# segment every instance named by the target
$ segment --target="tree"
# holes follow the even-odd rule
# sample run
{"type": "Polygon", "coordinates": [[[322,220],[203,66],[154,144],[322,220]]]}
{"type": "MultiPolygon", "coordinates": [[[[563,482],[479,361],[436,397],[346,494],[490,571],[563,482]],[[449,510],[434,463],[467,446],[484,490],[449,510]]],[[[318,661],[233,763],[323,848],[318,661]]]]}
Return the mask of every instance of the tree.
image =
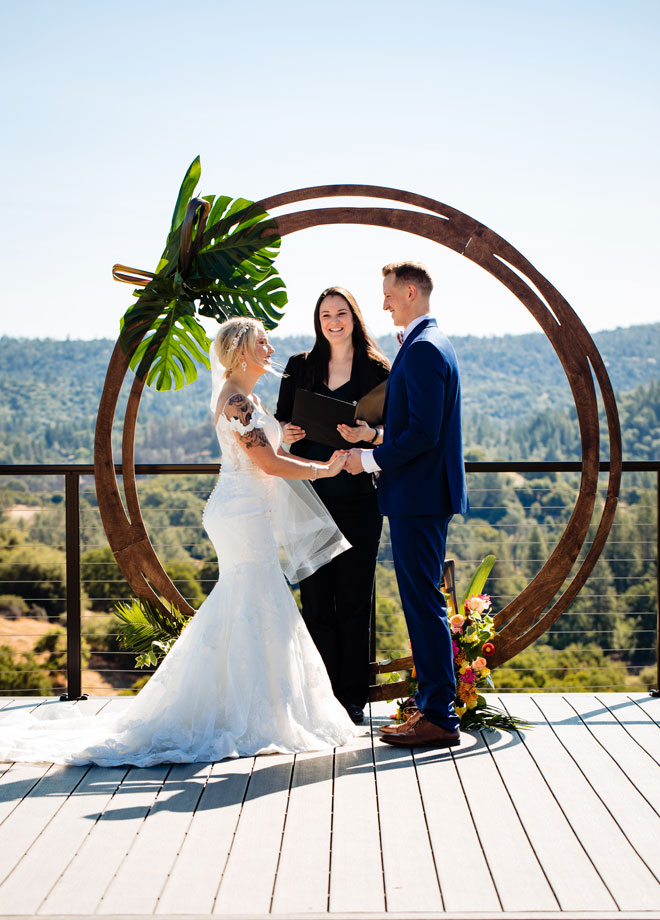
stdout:
{"type": "Polygon", "coordinates": [[[16,654],[9,645],[0,645],[0,694],[47,695],[52,689],[51,679],[33,654],[16,654]]]}
{"type": "Polygon", "coordinates": [[[81,557],[81,579],[86,591],[90,598],[91,609],[99,611],[111,611],[117,599],[125,599],[131,596],[131,590],[109,546],[98,549],[90,550],[81,557]]]}
{"type": "Polygon", "coordinates": [[[165,565],[166,572],[174,584],[177,589],[193,608],[197,609],[204,600],[204,596],[198,580],[198,571],[192,563],[180,561],[171,561],[165,565]]]}
{"type": "Polygon", "coordinates": [[[55,619],[65,612],[66,606],[65,564],[66,558],[64,552],[48,547],[39,547],[36,553],[33,547],[20,545],[3,552],[0,558],[1,563],[0,594],[14,594],[22,597],[30,603],[36,602],[45,609],[49,619],[55,619]]]}
{"type": "Polygon", "coordinates": [[[626,689],[626,666],[607,657],[596,643],[584,644],[572,643],[564,649],[558,650],[542,644],[537,644],[524,650],[512,660],[493,671],[494,688],[509,691],[574,691],[587,690],[620,691],[626,689]]]}

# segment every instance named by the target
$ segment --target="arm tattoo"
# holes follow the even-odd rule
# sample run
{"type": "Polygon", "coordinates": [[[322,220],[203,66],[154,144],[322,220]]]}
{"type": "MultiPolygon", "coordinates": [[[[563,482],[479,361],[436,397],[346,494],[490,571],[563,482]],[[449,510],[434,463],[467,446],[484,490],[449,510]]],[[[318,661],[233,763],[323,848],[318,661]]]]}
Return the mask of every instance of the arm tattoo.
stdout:
{"type": "Polygon", "coordinates": [[[240,439],[247,449],[257,446],[260,447],[269,446],[269,442],[263,430],[256,428],[243,435],[240,435],[240,439]]]}
{"type": "MultiPolygon", "coordinates": [[[[228,405],[232,407],[232,417],[237,418],[240,423],[245,427],[249,426],[252,420],[254,407],[248,398],[241,394],[234,394],[228,401],[228,405]]],[[[269,446],[269,442],[262,428],[252,428],[251,430],[239,435],[240,440],[247,449],[257,446],[269,446]]]]}

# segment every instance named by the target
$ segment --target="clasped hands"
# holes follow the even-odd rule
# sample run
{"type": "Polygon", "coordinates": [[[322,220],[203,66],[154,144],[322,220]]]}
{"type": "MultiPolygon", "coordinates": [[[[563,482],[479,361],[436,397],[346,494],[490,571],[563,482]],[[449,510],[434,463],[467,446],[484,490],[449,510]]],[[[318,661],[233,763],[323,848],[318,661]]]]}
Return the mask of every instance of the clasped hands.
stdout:
{"type": "MultiPolygon", "coordinates": [[[[355,444],[361,442],[371,442],[377,435],[377,429],[373,429],[364,420],[357,420],[354,426],[343,424],[337,425],[337,430],[343,439],[350,443],[355,444]]],[[[362,459],[362,451],[358,447],[353,449],[336,451],[329,462],[336,461],[339,456],[345,457],[344,469],[353,475],[363,472],[362,459]]],[[[303,428],[292,423],[287,423],[283,428],[283,439],[285,443],[294,443],[306,437],[306,432],[303,428]]]]}
{"type": "Polygon", "coordinates": [[[336,464],[342,461],[341,465],[337,471],[343,469],[354,475],[358,474],[364,471],[362,463],[362,451],[359,447],[348,450],[336,450],[328,462],[331,467],[336,464]]]}

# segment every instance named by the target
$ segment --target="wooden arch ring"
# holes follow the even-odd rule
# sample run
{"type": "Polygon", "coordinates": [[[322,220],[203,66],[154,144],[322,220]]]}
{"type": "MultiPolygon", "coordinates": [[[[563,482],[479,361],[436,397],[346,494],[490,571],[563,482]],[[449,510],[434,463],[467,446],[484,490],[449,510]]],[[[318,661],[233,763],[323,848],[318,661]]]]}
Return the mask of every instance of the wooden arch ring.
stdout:
{"type": "MultiPolygon", "coordinates": [[[[515,655],[545,632],[574,599],[594,567],[610,531],[617,504],[621,473],[621,437],[615,397],[602,358],[582,322],[566,300],[515,248],[477,220],[434,199],[399,190],[365,185],[337,185],[299,189],[257,202],[266,212],[292,204],[336,197],[383,199],[412,206],[416,210],[371,206],[317,208],[290,212],[275,218],[281,236],[317,226],[343,224],[377,226],[400,230],[437,242],[477,264],[507,287],[534,317],[549,340],[564,369],[575,402],[582,445],[582,472],[576,504],[559,542],[537,575],[497,616],[498,639],[492,665],[497,666],[515,655]],[[595,380],[598,385],[606,414],[610,467],[607,492],[591,545],[567,586],[563,587],[572,571],[585,542],[594,513],[600,462],[600,431],[595,380]]],[[[135,428],[143,384],[135,377],[129,397],[123,429],[122,458],[126,506],[122,502],[113,465],[112,432],[115,411],[129,360],[117,342],[109,364],[98,416],[95,441],[95,469],[99,509],[110,545],[134,593],[158,603],[158,594],[188,614],[192,610],[168,578],[149,540],[141,514],[135,480],[134,453],[135,428]]]]}

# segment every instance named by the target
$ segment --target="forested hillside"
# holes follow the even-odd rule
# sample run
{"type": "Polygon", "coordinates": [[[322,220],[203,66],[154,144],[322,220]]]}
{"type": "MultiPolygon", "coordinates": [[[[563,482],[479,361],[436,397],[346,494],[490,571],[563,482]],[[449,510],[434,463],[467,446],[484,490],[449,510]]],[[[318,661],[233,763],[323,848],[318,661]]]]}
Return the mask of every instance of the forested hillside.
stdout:
{"type": "MultiPolygon", "coordinates": [[[[562,367],[543,334],[489,338],[459,337],[454,340],[463,375],[465,446],[485,458],[560,459],[576,456],[577,434],[570,391],[562,367]]],[[[92,456],[94,424],[105,373],[113,345],[109,340],[79,341],[23,340],[0,337],[0,463],[73,461],[89,462],[92,456]]],[[[658,440],[657,385],[630,396],[623,396],[660,378],[660,323],[596,333],[594,337],[608,368],[628,428],[626,455],[629,459],[653,456],[658,440]]],[[[210,375],[202,369],[198,382],[178,392],[145,391],[140,412],[137,459],[142,462],[202,461],[219,455],[209,420],[210,375]]],[[[290,354],[310,348],[311,338],[275,339],[276,359],[284,366],[290,354]]],[[[261,383],[261,396],[272,409],[277,399],[278,380],[270,376],[261,383]]],[[[388,335],[380,344],[390,359],[396,352],[395,339],[388,335]]]]}

